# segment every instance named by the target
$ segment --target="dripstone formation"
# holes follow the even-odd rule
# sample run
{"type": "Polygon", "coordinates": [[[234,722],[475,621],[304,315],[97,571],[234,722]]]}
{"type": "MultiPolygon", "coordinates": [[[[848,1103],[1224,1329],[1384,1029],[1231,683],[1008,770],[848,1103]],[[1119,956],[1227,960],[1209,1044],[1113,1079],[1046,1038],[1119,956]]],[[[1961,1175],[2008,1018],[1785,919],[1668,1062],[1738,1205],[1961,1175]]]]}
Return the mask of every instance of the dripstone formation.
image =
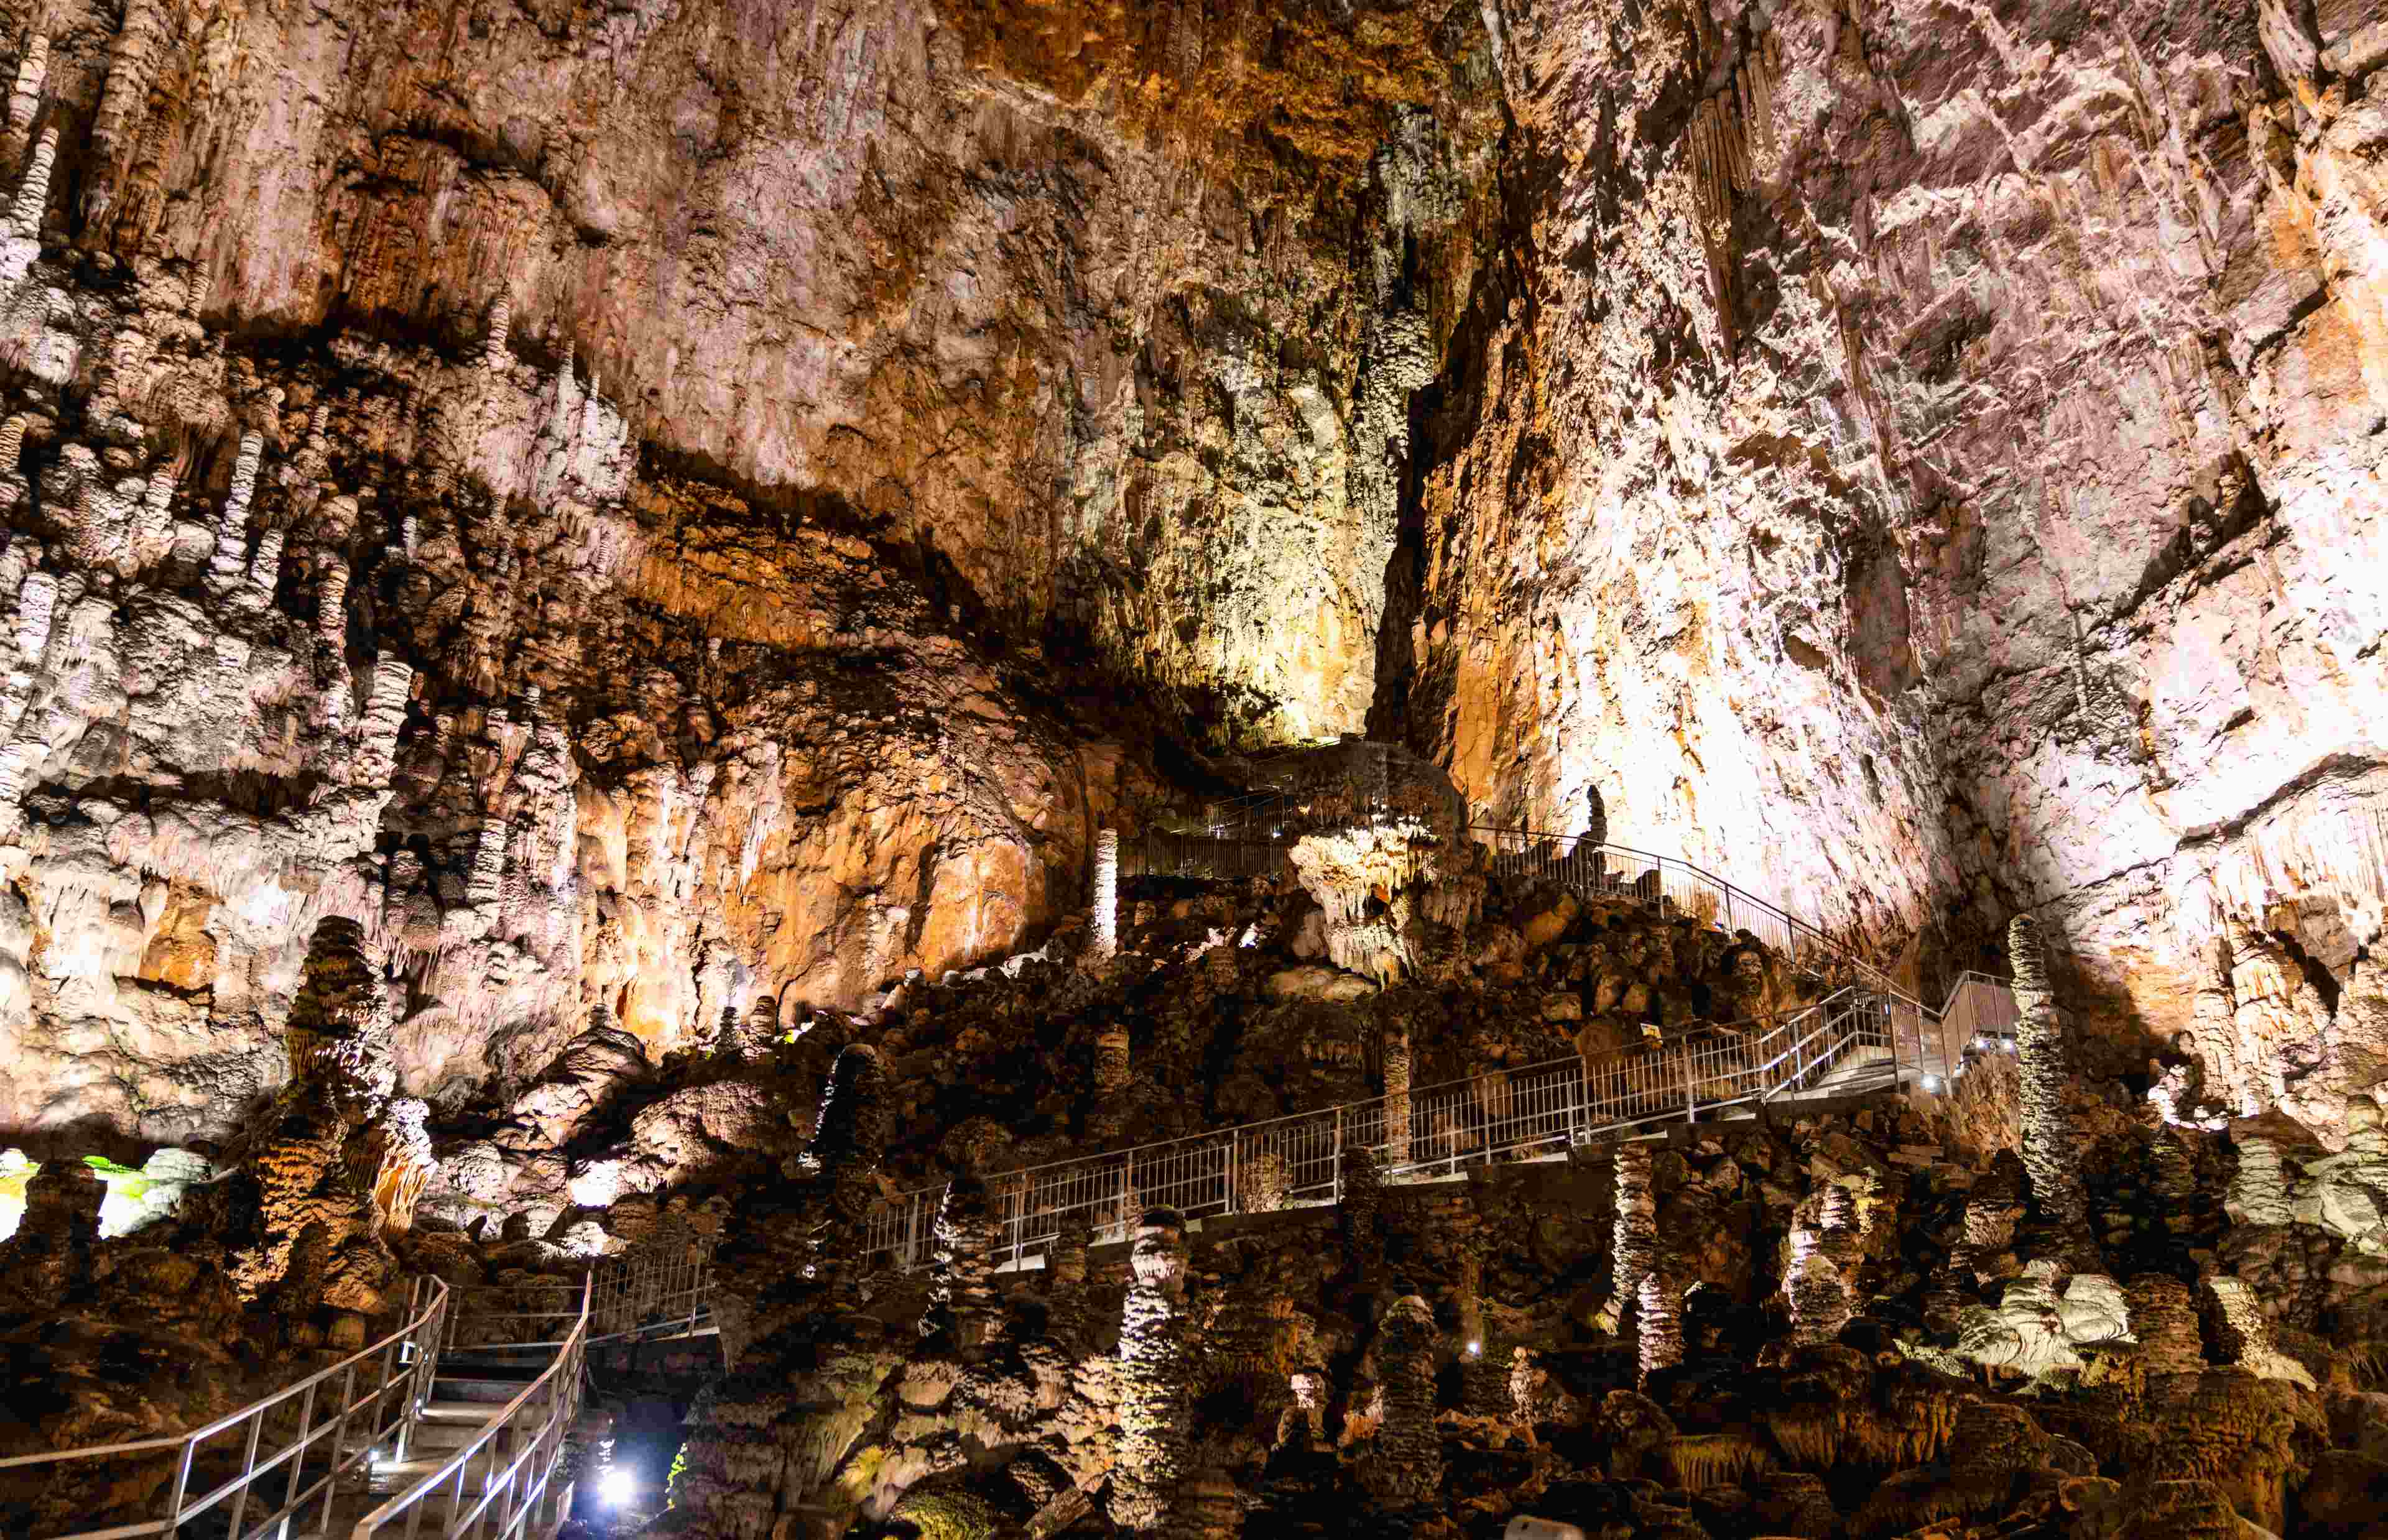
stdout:
{"type": "MultiPolygon", "coordinates": [[[[289,1406],[179,1460],[176,1440],[357,1354],[446,1293],[451,1352],[495,1351],[560,1299],[592,1299],[586,1408],[551,1474],[591,1530],[737,1540],[1590,1535],[1604,1540],[2357,1540],[2388,1528],[2388,21],[2340,0],[1981,6],[1591,0],[921,0],[485,6],[63,0],[0,7],[0,1534],[281,1524],[234,1468],[291,1433],[289,1406]]],[[[410,1480],[350,1426],[286,1466],[354,1505],[410,1480]]]]}

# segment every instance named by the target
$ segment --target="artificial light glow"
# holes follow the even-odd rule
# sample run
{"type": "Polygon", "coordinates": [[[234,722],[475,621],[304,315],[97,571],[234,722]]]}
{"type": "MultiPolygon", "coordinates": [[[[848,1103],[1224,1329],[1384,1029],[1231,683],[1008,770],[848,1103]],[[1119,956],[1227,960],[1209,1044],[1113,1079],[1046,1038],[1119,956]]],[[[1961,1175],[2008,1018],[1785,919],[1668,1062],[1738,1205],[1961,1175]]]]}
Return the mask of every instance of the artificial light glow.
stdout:
{"type": "Polygon", "coordinates": [[[1932,1074],[1925,1074],[1923,1079],[1923,1089],[1928,1093],[1937,1093],[1940,1088],[1939,1077],[1932,1074]]]}
{"type": "Polygon", "coordinates": [[[1471,1357],[1480,1356],[1481,1348],[1480,1342],[1472,1340],[1467,1344],[1467,1352],[1471,1357]]]}
{"type": "Polygon", "coordinates": [[[627,1504],[635,1494],[637,1483],[634,1474],[627,1469],[616,1467],[605,1472],[600,1482],[600,1496],[608,1504],[618,1507],[627,1504]]]}

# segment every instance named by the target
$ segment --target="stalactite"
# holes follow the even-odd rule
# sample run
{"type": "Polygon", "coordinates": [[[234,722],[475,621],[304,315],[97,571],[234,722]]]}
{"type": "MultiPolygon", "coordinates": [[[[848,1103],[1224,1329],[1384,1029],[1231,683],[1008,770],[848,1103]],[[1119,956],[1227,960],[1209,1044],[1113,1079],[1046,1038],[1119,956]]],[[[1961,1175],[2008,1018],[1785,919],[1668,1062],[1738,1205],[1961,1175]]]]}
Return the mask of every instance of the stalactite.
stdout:
{"type": "Polygon", "coordinates": [[[1116,954],[1118,943],[1118,869],[1119,839],[1117,830],[1105,827],[1097,837],[1093,899],[1092,955],[1099,960],[1107,960],[1116,954]]]}
{"type": "Polygon", "coordinates": [[[2010,925],[2010,957],[2019,1014],[2017,1034],[2022,1086],[2022,1161],[2030,1177],[2033,1201],[2085,1270],[2097,1270],[2087,1226],[2088,1201],[2078,1165],[2079,1148],[2064,1097],[2069,1078],[2061,1020],[2049,986],[2046,962],[2037,920],[2027,914],[2016,915],[2010,925]]]}
{"type": "Polygon", "coordinates": [[[1615,1159],[1616,1199],[1612,1267],[1615,1291],[1602,1324],[1612,1332],[1621,1332],[1629,1306],[1637,1301],[1641,1281],[1656,1263],[1655,1205],[1652,1193],[1652,1166],[1649,1146],[1637,1141],[1620,1144],[1615,1159]]]}
{"type": "Polygon", "coordinates": [[[46,33],[35,32],[30,39],[19,67],[9,97],[8,124],[11,134],[19,138],[29,133],[39,110],[44,90],[51,42],[46,33]]]}
{"type": "Polygon", "coordinates": [[[1397,1300],[1387,1315],[1375,1348],[1383,1409],[1374,1451],[1363,1470],[1363,1481],[1386,1508],[1405,1509],[1429,1500],[1441,1487],[1442,1472],[1442,1443],[1437,1425],[1435,1374],[1438,1340],[1431,1311],[1424,1300],[1414,1294],[1397,1300]]]}
{"type": "Polygon", "coordinates": [[[1638,1356],[1641,1380],[1645,1388],[1654,1371],[1681,1364],[1684,1351],[1682,1332],[1683,1291],[1669,1270],[1660,1267],[1643,1275],[1638,1287],[1640,1312],[1637,1327],[1638,1356]]]}
{"type": "Polygon", "coordinates": [[[1398,1175],[1409,1163],[1412,1154],[1411,1044],[1406,1028],[1397,1025],[1387,1029],[1383,1047],[1385,1168],[1398,1175]]]}
{"type": "Polygon", "coordinates": [[[0,475],[17,475],[19,472],[26,419],[22,412],[10,415],[0,428],[0,475]]]}
{"type": "Polygon", "coordinates": [[[1132,1282],[1124,1300],[1119,1353],[1120,1406],[1111,1506],[1112,1521],[1130,1533],[1154,1531],[1162,1525],[1183,1472],[1192,1418],[1188,1396],[1191,1364],[1183,1293],[1187,1262],[1182,1221],[1173,1209],[1148,1210],[1137,1228],[1131,1256],[1132,1282]]]}
{"type": "Polygon", "coordinates": [[[22,178],[11,213],[12,230],[27,237],[38,237],[47,202],[49,184],[57,151],[58,131],[55,124],[44,129],[33,150],[22,178]]]}

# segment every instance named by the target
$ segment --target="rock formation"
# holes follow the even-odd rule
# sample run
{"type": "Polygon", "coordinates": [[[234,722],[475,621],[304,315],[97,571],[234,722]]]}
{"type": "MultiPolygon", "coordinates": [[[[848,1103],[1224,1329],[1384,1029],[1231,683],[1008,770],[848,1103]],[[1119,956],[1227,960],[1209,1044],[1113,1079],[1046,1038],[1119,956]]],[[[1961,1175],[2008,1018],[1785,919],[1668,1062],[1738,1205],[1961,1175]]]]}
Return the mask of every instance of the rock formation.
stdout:
{"type": "Polygon", "coordinates": [[[1119,1437],[1111,1508],[1112,1521],[1130,1533],[1159,1530],[1169,1518],[1187,1468],[1191,1357],[1185,1297],[1186,1257],[1182,1222],[1174,1211],[1157,1208],[1143,1215],[1135,1229],[1131,1259],[1132,1281],[1126,1294],[1120,1332],[1119,1437]]]}
{"type": "Polygon", "coordinates": [[[2030,915],[2020,915],[2009,925],[2010,950],[2019,1016],[2017,1036],[2022,1075],[2022,1159],[2030,1178],[2031,1201],[2069,1248],[2085,1259],[2093,1249],[2087,1225],[2088,1202],[2079,1165],[2080,1146],[2065,1099],[2070,1080],[2064,1025],[2051,991],[2038,923],[2030,915]]]}

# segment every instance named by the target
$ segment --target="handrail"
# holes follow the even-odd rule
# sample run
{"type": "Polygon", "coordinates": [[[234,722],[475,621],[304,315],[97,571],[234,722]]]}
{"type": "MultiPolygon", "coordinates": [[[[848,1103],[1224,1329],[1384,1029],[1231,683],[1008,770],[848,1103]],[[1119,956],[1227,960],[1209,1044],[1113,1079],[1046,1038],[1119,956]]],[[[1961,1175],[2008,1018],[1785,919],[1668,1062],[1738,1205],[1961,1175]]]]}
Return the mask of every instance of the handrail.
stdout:
{"type": "MultiPolygon", "coordinates": [[[[1073,1215],[1094,1231],[1122,1233],[1137,1206],[1162,1202],[1194,1218],[1341,1199],[1349,1152],[1367,1148],[1381,1174],[1392,1180],[1589,1140],[1809,1091],[1846,1069],[1872,1063],[1886,1084],[1935,1073],[1915,1012],[1861,986],[1849,986],[1750,1035],[1718,1027],[1698,1027],[1666,1038],[1454,1079],[1356,1102],[997,1174],[985,1179],[1001,1214],[1002,1248],[1015,1264],[1050,1248],[1073,1215]]],[[[907,1269],[926,1255],[945,1186],[900,1193],[874,1208],[866,1225],[866,1254],[907,1269]]]]}
{"type": "Polygon", "coordinates": [[[508,1540],[550,1529],[570,1509],[571,1483],[551,1490],[562,1448],[578,1417],[593,1276],[582,1280],[580,1317],[547,1368],[438,1467],[359,1520],[350,1532],[350,1540],[367,1540],[403,1513],[409,1540],[416,1535],[426,1502],[453,1480],[451,1512],[439,1525],[441,1534],[474,1534],[480,1540],[508,1540]],[[506,1459],[502,1468],[485,1462],[476,1500],[465,1508],[467,1470],[495,1440],[501,1443],[491,1459],[506,1459]],[[518,1448],[514,1447],[535,1405],[540,1418],[518,1448]],[[497,1517],[484,1521],[494,1503],[497,1517]],[[482,1534],[485,1521],[495,1526],[482,1534]],[[537,1531],[525,1529],[537,1518],[537,1531]]]}
{"type": "Polygon", "coordinates": [[[393,1458],[401,1458],[420,1403],[427,1397],[436,1370],[450,1299],[445,1282],[425,1276],[411,1285],[408,1319],[392,1332],[337,1362],[187,1433],[0,1459],[0,1471],[180,1449],[164,1513],[159,1518],[105,1528],[56,1534],[44,1540],[124,1540],[144,1535],[167,1535],[232,1498],[227,1540],[249,1540],[285,1525],[321,1498],[326,1525],[344,1477],[376,1458],[386,1437],[395,1437],[393,1458]],[[186,1500],[203,1444],[245,1426],[247,1433],[239,1471],[194,1500],[186,1500]],[[253,1485],[288,1465],[281,1504],[249,1530],[243,1530],[253,1485]],[[299,1400],[298,1434],[288,1445],[261,1454],[268,1415],[296,1399],[299,1400]],[[310,1453],[329,1433],[329,1468],[301,1490],[310,1453]],[[357,1395],[358,1370],[377,1356],[379,1374],[371,1391],[357,1395]],[[319,1414],[316,1397],[337,1377],[337,1410],[319,1414]]]}

